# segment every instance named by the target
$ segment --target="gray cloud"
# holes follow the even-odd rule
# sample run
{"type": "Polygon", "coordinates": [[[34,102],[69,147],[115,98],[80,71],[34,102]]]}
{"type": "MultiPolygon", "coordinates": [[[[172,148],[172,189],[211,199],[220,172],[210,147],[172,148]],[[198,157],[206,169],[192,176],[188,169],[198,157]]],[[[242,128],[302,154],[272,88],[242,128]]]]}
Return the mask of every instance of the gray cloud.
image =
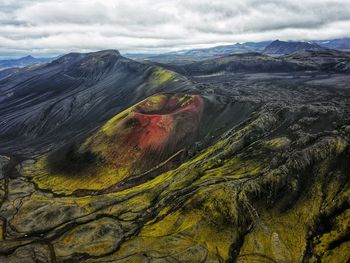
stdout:
{"type": "Polygon", "coordinates": [[[159,51],[210,46],[217,44],[227,44],[237,42],[279,39],[309,40],[314,39],[323,39],[350,36],[350,0],[264,0],[154,0],[106,0],[102,1],[92,0],[1,0],[0,5],[0,56],[18,56],[27,54],[40,55],[54,55],[74,51],[90,51],[111,48],[115,48],[124,52],[159,51]]]}

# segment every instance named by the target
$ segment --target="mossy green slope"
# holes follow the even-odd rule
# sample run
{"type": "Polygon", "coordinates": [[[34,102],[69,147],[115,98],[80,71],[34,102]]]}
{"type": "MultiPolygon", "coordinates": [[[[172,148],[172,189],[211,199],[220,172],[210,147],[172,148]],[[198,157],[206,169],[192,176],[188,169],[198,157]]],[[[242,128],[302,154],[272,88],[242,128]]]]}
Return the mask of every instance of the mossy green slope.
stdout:
{"type": "Polygon", "coordinates": [[[202,97],[195,95],[158,93],[121,112],[105,123],[101,128],[78,145],[56,153],[46,155],[39,159],[32,165],[27,165],[23,170],[24,175],[30,178],[33,183],[40,189],[51,191],[57,194],[69,195],[76,191],[98,191],[103,190],[136,175],[145,174],[155,166],[161,166],[164,162],[170,168],[174,166],[168,159],[183,147],[182,141],[191,136],[197,130],[200,120],[203,106],[202,97]]]}
{"type": "MultiPolygon", "coordinates": [[[[305,135],[290,128],[297,122],[298,118],[286,119],[280,107],[266,107],[253,114],[244,122],[216,138],[203,150],[177,167],[161,173],[149,180],[125,189],[116,189],[107,193],[63,196],[49,191],[43,191],[24,177],[19,180],[29,189],[24,193],[11,190],[0,211],[2,216],[6,218],[5,239],[0,245],[1,261],[18,262],[24,251],[32,251],[34,245],[44,247],[36,248],[48,262],[247,262],[344,262],[348,259],[349,207],[349,135],[347,126],[342,126],[332,132],[324,132],[311,135],[305,141],[305,135]],[[281,122],[288,124],[281,130],[281,122]]],[[[109,122],[107,131],[114,128],[113,123],[109,122]]],[[[294,113],[288,108],[283,108],[284,113],[294,113]]],[[[23,166],[22,172],[31,164],[23,166]]]]}

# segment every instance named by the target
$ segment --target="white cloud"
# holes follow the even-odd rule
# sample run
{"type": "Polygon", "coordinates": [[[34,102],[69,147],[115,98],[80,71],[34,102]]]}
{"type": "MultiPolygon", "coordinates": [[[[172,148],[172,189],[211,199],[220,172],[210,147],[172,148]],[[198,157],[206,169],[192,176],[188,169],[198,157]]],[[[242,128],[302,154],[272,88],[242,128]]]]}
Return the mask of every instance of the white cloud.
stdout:
{"type": "Polygon", "coordinates": [[[236,42],[282,39],[304,40],[333,38],[350,36],[350,0],[267,0],[263,1],[257,0],[106,0],[75,0],[1,0],[0,5],[0,56],[32,54],[36,55],[57,54],[73,51],[88,51],[112,48],[118,49],[123,52],[132,51],[160,51],[236,42]]]}

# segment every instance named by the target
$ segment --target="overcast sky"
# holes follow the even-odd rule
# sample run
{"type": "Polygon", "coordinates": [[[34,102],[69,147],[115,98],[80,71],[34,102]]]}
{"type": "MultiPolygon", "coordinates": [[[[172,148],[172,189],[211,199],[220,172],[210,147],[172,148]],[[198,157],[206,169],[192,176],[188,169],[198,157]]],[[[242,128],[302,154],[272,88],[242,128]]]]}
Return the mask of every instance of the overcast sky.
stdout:
{"type": "Polygon", "coordinates": [[[276,39],[285,40],[305,40],[350,37],[350,0],[167,0],[17,0],[0,0],[0,56],[18,56],[30,54],[37,56],[48,56],[66,53],[72,51],[88,51],[106,49],[118,49],[122,52],[153,52],[213,46],[219,44],[228,44],[238,42],[270,40],[276,39]]]}

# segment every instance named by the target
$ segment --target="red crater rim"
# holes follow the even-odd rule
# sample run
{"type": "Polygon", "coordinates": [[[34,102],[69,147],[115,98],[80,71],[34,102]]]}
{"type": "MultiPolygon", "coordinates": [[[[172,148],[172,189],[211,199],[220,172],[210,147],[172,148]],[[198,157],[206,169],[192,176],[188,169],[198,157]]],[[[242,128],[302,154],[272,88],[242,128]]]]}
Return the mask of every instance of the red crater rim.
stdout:
{"type": "Polygon", "coordinates": [[[174,140],[179,136],[186,136],[186,134],[175,134],[175,131],[181,126],[185,126],[189,129],[180,129],[189,132],[196,130],[201,117],[202,107],[203,101],[201,97],[197,95],[172,95],[160,94],[145,100],[138,105],[134,110],[133,117],[139,125],[132,135],[136,135],[137,139],[133,138],[137,142],[140,149],[160,149],[166,146],[167,142],[174,140]]]}
{"type": "Polygon", "coordinates": [[[204,102],[202,97],[198,95],[178,94],[164,94],[160,93],[152,96],[139,103],[126,112],[121,114],[122,118],[117,116],[100,129],[96,134],[89,138],[83,146],[81,150],[95,153],[103,159],[105,165],[107,164],[114,169],[125,168],[141,173],[154,166],[159,162],[168,158],[175,153],[183,148],[187,143],[192,141],[198,129],[202,114],[204,102]],[[142,167],[137,166],[142,162],[142,167]]]}

